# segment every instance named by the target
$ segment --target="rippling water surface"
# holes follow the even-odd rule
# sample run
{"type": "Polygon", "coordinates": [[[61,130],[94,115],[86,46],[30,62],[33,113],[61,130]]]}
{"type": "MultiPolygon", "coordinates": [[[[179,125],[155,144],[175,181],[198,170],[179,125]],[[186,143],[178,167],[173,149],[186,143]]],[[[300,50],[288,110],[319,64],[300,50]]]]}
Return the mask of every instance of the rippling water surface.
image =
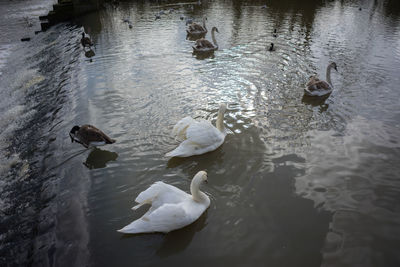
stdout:
{"type": "MultiPolygon", "coordinates": [[[[3,166],[5,175],[0,203],[3,218],[0,225],[0,250],[5,262],[28,262],[34,265],[79,266],[171,266],[179,264],[223,266],[399,266],[400,257],[396,250],[400,245],[400,166],[400,75],[400,7],[396,1],[296,1],[283,0],[266,2],[246,1],[208,1],[185,3],[141,1],[108,6],[100,12],[87,15],[70,24],[61,24],[34,38],[32,43],[11,55],[11,60],[24,51],[22,59],[3,69],[3,94],[15,95],[12,90],[20,92],[23,100],[18,115],[3,115],[2,120],[25,116],[24,122],[1,136],[9,145],[0,147],[4,158],[12,162],[3,166]],[[146,209],[131,211],[135,197],[154,182],[161,180],[188,191],[191,179],[198,170],[207,170],[210,182],[202,188],[211,197],[211,207],[194,224],[169,234],[123,235],[115,231],[143,215],[146,209]],[[177,121],[186,116],[215,120],[221,101],[229,105],[224,121],[231,132],[218,150],[201,156],[168,159],[163,155],[177,146],[170,132],[177,121]],[[207,58],[192,55],[193,41],[186,39],[185,21],[180,16],[190,17],[199,22],[206,15],[208,29],[216,25],[219,50],[207,58]],[[87,151],[69,140],[68,133],[74,124],[92,123],[117,140],[115,144],[87,151]],[[303,96],[303,88],[310,75],[317,74],[324,79],[326,67],[332,61],[337,62],[338,72],[332,72],[333,92],[327,99],[314,100],[303,96]],[[94,56],[87,58],[79,45],[81,25],[95,42],[94,56]],[[11,68],[17,69],[27,77],[16,81],[11,68]],[[162,10],[167,12],[155,21],[155,14],[162,10]],[[275,43],[276,51],[267,51],[271,42],[275,43]],[[125,17],[132,21],[132,28],[122,21],[125,17]],[[271,35],[276,27],[278,36],[271,35]]],[[[9,111],[10,102],[3,101],[1,108],[9,111]]]]}

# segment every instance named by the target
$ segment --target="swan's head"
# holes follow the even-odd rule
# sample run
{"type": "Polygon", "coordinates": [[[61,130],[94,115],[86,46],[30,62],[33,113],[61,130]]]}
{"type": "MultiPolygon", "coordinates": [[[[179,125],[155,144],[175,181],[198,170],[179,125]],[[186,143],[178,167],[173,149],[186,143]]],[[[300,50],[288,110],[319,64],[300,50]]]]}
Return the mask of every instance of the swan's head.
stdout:
{"type": "Polygon", "coordinates": [[[74,126],[71,130],[69,134],[71,139],[71,142],[74,142],[74,138],[75,134],[79,131],[80,127],[76,125],[77,126],[74,126]]]}
{"type": "Polygon", "coordinates": [[[199,171],[195,176],[193,179],[195,179],[201,183],[203,182],[208,183],[208,176],[206,171],[199,171]]]}
{"type": "Polygon", "coordinates": [[[221,102],[219,109],[219,113],[225,114],[224,113],[226,112],[227,108],[226,104],[222,103],[221,102]]]}
{"type": "Polygon", "coordinates": [[[218,34],[219,32],[217,28],[218,27],[213,27],[212,30],[212,31],[216,31],[218,34]]]}
{"type": "Polygon", "coordinates": [[[338,71],[337,68],[337,66],[335,62],[333,62],[330,64],[332,68],[333,68],[337,71],[338,71]]]}
{"type": "Polygon", "coordinates": [[[203,193],[199,190],[200,186],[203,182],[207,183],[208,182],[207,178],[207,173],[204,171],[199,171],[194,177],[192,180],[190,187],[190,189],[192,196],[195,201],[202,202],[208,199],[208,197],[203,193]]]}

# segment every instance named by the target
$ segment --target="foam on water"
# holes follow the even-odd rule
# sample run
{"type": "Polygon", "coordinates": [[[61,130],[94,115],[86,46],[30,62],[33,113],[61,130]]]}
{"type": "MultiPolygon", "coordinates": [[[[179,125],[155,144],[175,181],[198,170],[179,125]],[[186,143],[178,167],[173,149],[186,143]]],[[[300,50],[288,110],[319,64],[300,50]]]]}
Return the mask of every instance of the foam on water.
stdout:
{"type": "Polygon", "coordinates": [[[44,80],[44,77],[38,74],[37,70],[33,69],[28,70],[22,70],[13,81],[2,90],[0,92],[0,110],[2,111],[0,115],[0,175],[1,175],[8,171],[10,167],[16,164],[19,158],[17,153],[12,153],[13,149],[11,146],[12,140],[15,131],[24,127],[25,123],[30,120],[35,113],[34,109],[29,110],[23,103],[25,102],[25,93],[26,89],[44,80]]]}

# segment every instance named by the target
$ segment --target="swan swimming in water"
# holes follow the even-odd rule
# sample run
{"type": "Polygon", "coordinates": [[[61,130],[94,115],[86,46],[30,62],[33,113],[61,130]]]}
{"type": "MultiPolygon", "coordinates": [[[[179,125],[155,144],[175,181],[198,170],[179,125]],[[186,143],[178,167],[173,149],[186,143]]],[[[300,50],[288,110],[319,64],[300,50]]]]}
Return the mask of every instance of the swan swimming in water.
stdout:
{"type": "Polygon", "coordinates": [[[117,231],[123,233],[129,234],[146,233],[159,232],[166,233],[186,226],[197,220],[210,205],[210,200],[208,196],[199,189],[201,184],[208,181],[206,171],[199,171],[192,180],[190,187],[191,195],[173,186],[160,181],[153,184],[147,189],[139,194],[135,200],[138,204],[131,209],[135,210],[143,205],[147,204],[151,205],[150,209],[140,218],[134,221],[128,225],[117,231]]]}
{"type": "Polygon", "coordinates": [[[174,127],[172,132],[179,140],[183,140],[177,148],[165,155],[168,157],[186,157],[203,154],[215,150],[223,143],[228,131],[225,127],[223,121],[224,115],[227,109],[225,104],[221,104],[219,110],[215,128],[209,121],[202,119],[198,121],[190,117],[186,117],[180,120],[174,127]]]}
{"type": "Polygon", "coordinates": [[[215,38],[215,32],[219,32],[217,28],[215,27],[213,27],[211,31],[212,39],[213,43],[203,38],[197,40],[195,44],[196,45],[192,47],[194,52],[209,52],[213,51],[218,50],[218,45],[215,38]]]}
{"type": "Polygon", "coordinates": [[[193,23],[189,24],[187,28],[187,32],[188,34],[197,35],[205,34],[207,33],[207,29],[204,21],[208,19],[205,17],[203,17],[203,26],[197,23],[193,23]]]}
{"type": "Polygon", "coordinates": [[[319,79],[315,76],[311,76],[309,81],[306,85],[305,92],[306,95],[311,96],[323,96],[331,93],[333,89],[333,86],[331,80],[331,69],[334,68],[337,72],[337,66],[335,62],[331,62],[327,67],[326,74],[326,81],[321,80],[319,79]]]}

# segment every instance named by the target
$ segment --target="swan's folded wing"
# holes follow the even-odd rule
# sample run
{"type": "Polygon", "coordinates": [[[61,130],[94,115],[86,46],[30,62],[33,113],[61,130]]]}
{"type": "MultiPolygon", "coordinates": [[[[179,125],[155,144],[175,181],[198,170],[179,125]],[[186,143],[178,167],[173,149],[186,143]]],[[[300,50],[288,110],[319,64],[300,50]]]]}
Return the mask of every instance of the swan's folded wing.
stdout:
{"type": "Polygon", "coordinates": [[[318,80],[308,85],[308,89],[311,91],[320,90],[330,90],[331,88],[331,87],[327,82],[320,80],[318,80]]]}
{"type": "Polygon", "coordinates": [[[203,26],[200,25],[196,23],[192,23],[189,27],[189,30],[192,31],[204,31],[204,30],[203,26]]]}
{"type": "Polygon", "coordinates": [[[311,86],[317,82],[318,82],[320,81],[318,77],[314,75],[315,76],[311,76],[307,84],[305,85],[307,86],[311,86]]]}
{"type": "Polygon", "coordinates": [[[195,47],[199,49],[200,48],[214,48],[214,45],[209,41],[203,38],[198,40],[197,40],[195,44],[195,47]]]}
{"type": "Polygon", "coordinates": [[[189,126],[197,122],[195,120],[189,116],[186,117],[177,122],[172,131],[172,134],[181,140],[185,140],[186,138],[186,131],[189,126]]]}
{"type": "Polygon", "coordinates": [[[152,204],[151,210],[157,209],[160,206],[166,203],[177,203],[182,201],[187,198],[188,194],[181,190],[173,186],[164,183],[160,181],[150,186],[149,188],[139,194],[135,201],[140,204],[132,208],[136,209],[145,204],[152,204]]]}
{"type": "Polygon", "coordinates": [[[206,147],[214,144],[220,142],[223,134],[208,121],[203,120],[199,122],[188,127],[186,135],[188,140],[202,147],[206,147]]]}
{"type": "Polygon", "coordinates": [[[135,202],[137,202],[139,205],[134,206],[132,209],[136,209],[145,204],[151,204],[152,202],[159,194],[161,192],[164,190],[166,184],[160,181],[153,184],[150,187],[144,191],[143,191],[136,197],[135,202]]]}

